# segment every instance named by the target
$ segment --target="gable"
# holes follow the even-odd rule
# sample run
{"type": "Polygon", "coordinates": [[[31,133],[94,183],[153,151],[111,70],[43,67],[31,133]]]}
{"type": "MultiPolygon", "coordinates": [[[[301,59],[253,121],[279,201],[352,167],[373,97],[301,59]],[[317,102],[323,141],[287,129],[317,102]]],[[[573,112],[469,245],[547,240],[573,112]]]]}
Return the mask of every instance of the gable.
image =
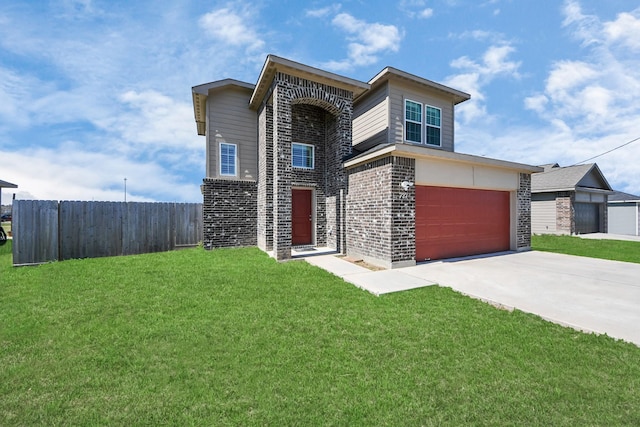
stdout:
{"type": "Polygon", "coordinates": [[[605,178],[595,163],[586,175],[577,183],[577,186],[587,188],[599,189],[606,190],[612,190],[605,178]]]}
{"type": "Polygon", "coordinates": [[[580,188],[604,191],[612,191],[612,189],[596,164],[577,165],[565,167],[559,167],[555,165],[551,167],[545,167],[545,171],[541,173],[532,174],[532,192],[565,191],[575,191],[580,188]]]}

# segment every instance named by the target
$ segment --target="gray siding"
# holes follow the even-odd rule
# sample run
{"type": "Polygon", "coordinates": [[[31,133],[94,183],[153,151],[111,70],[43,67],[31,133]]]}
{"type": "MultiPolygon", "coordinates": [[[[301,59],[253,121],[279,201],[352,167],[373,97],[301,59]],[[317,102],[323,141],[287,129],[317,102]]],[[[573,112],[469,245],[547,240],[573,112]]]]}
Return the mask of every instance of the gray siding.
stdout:
{"type": "Polygon", "coordinates": [[[454,151],[454,107],[453,103],[445,98],[438,96],[437,92],[433,91],[429,91],[425,88],[397,82],[392,82],[389,87],[390,117],[390,134],[391,142],[397,143],[404,142],[404,101],[407,99],[440,108],[442,110],[441,125],[442,144],[441,149],[448,151],[454,151]]]}
{"type": "Polygon", "coordinates": [[[213,92],[208,95],[207,103],[207,177],[237,180],[257,180],[258,174],[257,168],[258,162],[257,156],[258,152],[257,137],[257,114],[248,108],[251,90],[230,86],[213,92]],[[237,145],[238,162],[237,173],[235,177],[220,176],[218,162],[219,146],[221,142],[237,145]]]}
{"type": "Polygon", "coordinates": [[[376,138],[375,144],[388,142],[389,110],[388,85],[383,85],[367,94],[354,105],[353,122],[353,145],[356,146],[361,143],[368,144],[365,142],[376,138]]]}
{"type": "Polygon", "coordinates": [[[532,234],[557,234],[557,229],[556,224],[557,218],[555,193],[540,194],[532,195],[531,210],[531,218],[532,234]]]}
{"type": "Polygon", "coordinates": [[[634,203],[616,203],[608,206],[608,232],[614,234],[638,235],[639,219],[639,207],[634,203]]]}

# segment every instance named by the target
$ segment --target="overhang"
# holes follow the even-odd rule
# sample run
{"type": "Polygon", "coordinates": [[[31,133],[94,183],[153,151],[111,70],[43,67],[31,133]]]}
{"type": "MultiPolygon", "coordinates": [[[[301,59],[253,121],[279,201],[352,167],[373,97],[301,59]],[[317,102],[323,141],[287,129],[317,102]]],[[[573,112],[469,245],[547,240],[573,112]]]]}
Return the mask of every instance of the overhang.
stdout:
{"type": "Polygon", "coordinates": [[[479,156],[467,154],[452,152],[409,144],[386,144],[370,150],[344,162],[344,167],[348,169],[373,160],[391,155],[400,157],[415,158],[421,158],[439,160],[483,166],[508,170],[524,173],[534,173],[541,172],[543,169],[537,166],[529,165],[479,156]]]}
{"type": "Polygon", "coordinates": [[[281,72],[293,76],[324,84],[348,91],[352,92],[354,100],[371,87],[368,83],[363,82],[326,71],[299,63],[273,55],[268,55],[257,82],[252,96],[249,103],[250,108],[257,110],[268,95],[276,72],[281,72]]]}
{"type": "Polygon", "coordinates": [[[567,192],[581,192],[588,193],[609,194],[613,194],[613,191],[605,189],[601,189],[597,188],[576,186],[577,187],[565,187],[549,188],[532,190],[532,192],[539,193],[567,192]]]}
{"type": "Polygon", "coordinates": [[[198,135],[206,135],[206,103],[208,95],[213,91],[231,86],[235,86],[253,91],[255,86],[252,84],[233,79],[225,79],[192,87],[192,96],[195,120],[197,127],[197,131],[198,135]]]}
{"type": "Polygon", "coordinates": [[[452,99],[454,104],[458,104],[471,98],[472,96],[466,93],[432,81],[403,71],[392,67],[386,67],[370,80],[369,83],[372,88],[390,80],[402,80],[410,82],[414,84],[434,90],[443,94],[452,99]]]}
{"type": "Polygon", "coordinates": [[[17,185],[6,181],[0,180],[0,188],[18,188],[18,186],[17,185]]]}

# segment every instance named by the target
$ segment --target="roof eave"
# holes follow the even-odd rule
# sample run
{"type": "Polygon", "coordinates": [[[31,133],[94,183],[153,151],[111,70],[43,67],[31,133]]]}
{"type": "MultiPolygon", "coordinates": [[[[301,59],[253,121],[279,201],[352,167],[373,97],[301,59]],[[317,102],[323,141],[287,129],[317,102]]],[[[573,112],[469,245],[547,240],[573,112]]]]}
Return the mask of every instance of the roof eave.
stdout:
{"type": "Polygon", "coordinates": [[[11,183],[6,181],[0,180],[0,188],[18,188],[18,185],[11,183]]]}
{"type": "Polygon", "coordinates": [[[303,78],[307,78],[352,92],[354,100],[371,87],[368,83],[363,82],[326,71],[283,58],[273,55],[268,55],[262,69],[249,103],[251,109],[257,110],[269,94],[270,87],[276,72],[280,71],[292,75],[303,78]]]}
{"type": "Polygon", "coordinates": [[[406,72],[393,67],[387,66],[370,80],[369,83],[372,86],[390,79],[391,76],[398,77],[445,93],[452,98],[455,105],[470,99],[472,95],[444,85],[406,72]]]}
{"type": "Polygon", "coordinates": [[[345,168],[351,168],[363,163],[392,154],[404,157],[434,159],[454,162],[472,164],[511,170],[526,173],[534,173],[543,170],[536,166],[467,154],[447,151],[425,147],[402,143],[382,146],[381,149],[363,153],[343,163],[345,168]]]}
{"type": "Polygon", "coordinates": [[[212,91],[230,86],[234,86],[252,91],[255,87],[253,84],[233,79],[224,79],[191,87],[192,88],[192,97],[194,112],[194,114],[198,135],[206,136],[206,102],[209,95],[212,91]]]}

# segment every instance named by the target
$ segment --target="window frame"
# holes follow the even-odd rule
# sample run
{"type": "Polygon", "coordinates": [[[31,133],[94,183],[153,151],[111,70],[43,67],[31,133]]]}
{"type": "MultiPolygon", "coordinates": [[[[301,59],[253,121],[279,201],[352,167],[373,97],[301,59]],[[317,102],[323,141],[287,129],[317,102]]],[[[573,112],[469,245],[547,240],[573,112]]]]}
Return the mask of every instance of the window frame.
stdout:
{"type": "Polygon", "coordinates": [[[423,144],[423,134],[422,136],[423,130],[423,118],[424,114],[423,113],[424,107],[423,103],[412,100],[408,98],[404,100],[404,140],[410,143],[415,144],[423,144]],[[410,102],[416,104],[420,106],[420,121],[411,120],[407,116],[407,104],[410,102]],[[407,123],[418,124],[420,131],[420,141],[415,141],[408,139],[408,127],[407,123]]]}
{"type": "Polygon", "coordinates": [[[315,170],[315,146],[311,144],[307,144],[298,142],[292,142],[291,149],[291,163],[292,167],[296,169],[311,170],[315,170]],[[294,157],[293,153],[294,149],[294,146],[298,146],[308,148],[310,148],[310,152],[311,166],[302,166],[294,164],[294,157]]]}
{"type": "Polygon", "coordinates": [[[425,112],[424,117],[425,115],[425,122],[424,126],[425,130],[425,140],[424,144],[426,145],[442,147],[442,109],[438,107],[426,104],[424,106],[425,112]],[[436,125],[428,123],[427,116],[428,118],[427,110],[430,108],[439,111],[438,119],[440,124],[436,125]],[[439,136],[438,143],[434,144],[429,142],[428,133],[428,127],[434,128],[439,130],[439,136]]]}
{"type": "Polygon", "coordinates": [[[235,177],[239,175],[237,173],[238,169],[238,151],[237,144],[224,142],[219,142],[219,156],[218,160],[219,166],[219,172],[220,176],[224,176],[235,177]],[[223,173],[223,164],[222,160],[223,156],[222,149],[223,151],[223,146],[233,147],[234,152],[233,153],[233,162],[234,160],[233,166],[234,170],[233,173],[223,173]]]}

